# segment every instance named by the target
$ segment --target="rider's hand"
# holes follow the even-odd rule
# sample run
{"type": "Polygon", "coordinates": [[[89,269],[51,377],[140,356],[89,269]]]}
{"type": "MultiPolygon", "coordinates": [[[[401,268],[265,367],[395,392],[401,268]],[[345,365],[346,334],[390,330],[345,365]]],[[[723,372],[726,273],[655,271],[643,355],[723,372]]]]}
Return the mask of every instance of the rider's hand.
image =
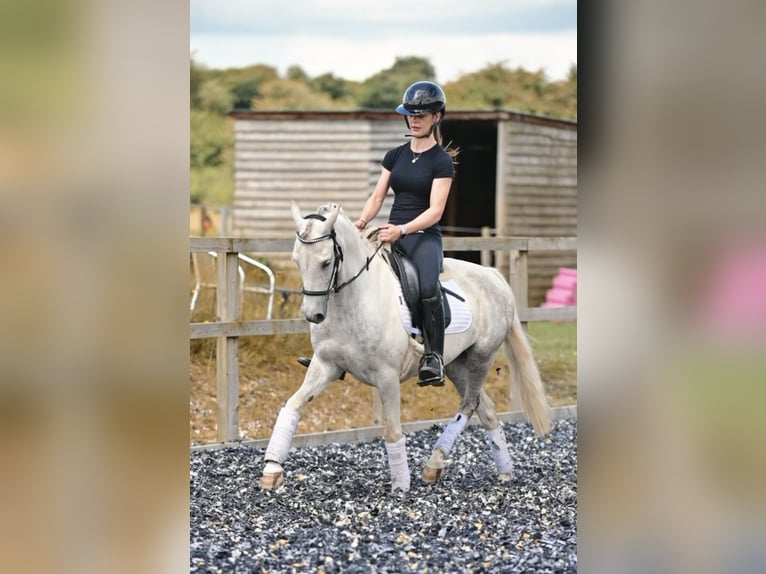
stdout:
{"type": "Polygon", "coordinates": [[[381,241],[388,243],[392,243],[397,240],[402,236],[401,231],[399,225],[386,224],[379,227],[379,237],[381,241]]]}

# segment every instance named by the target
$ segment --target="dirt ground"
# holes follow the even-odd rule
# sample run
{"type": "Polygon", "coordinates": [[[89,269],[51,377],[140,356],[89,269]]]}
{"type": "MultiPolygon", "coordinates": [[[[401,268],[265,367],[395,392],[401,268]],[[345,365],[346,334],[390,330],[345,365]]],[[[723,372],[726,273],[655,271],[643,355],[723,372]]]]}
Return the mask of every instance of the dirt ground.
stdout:
{"type": "MultiPolygon", "coordinates": [[[[295,359],[298,353],[272,361],[271,369],[253,366],[245,355],[240,365],[240,392],[239,419],[242,439],[269,438],[280,407],[301,384],[305,370],[295,359]]],[[[344,381],[338,380],[306,407],[296,432],[302,434],[369,426],[373,423],[372,412],[372,388],[359,382],[350,374],[344,381]]],[[[212,355],[192,362],[190,368],[190,439],[193,444],[216,442],[215,359],[212,355]]],[[[414,378],[402,384],[402,420],[406,422],[450,417],[454,415],[459,403],[458,394],[449,381],[443,388],[419,387],[414,378]]],[[[485,390],[494,401],[499,412],[518,410],[509,399],[509,370],[505,359],[500,353],[485,385],[485,390]]],[[[576,373],[559,373],[557,378],[551,378],[552,369],[546,370],[544,362],[541,366],[547,395],[552,406],[576,404],[576,373]]],[[[302,354],[310,357],[311,350],[307,335],[292,335],[291,338],[305,338],[302,354]]]]}

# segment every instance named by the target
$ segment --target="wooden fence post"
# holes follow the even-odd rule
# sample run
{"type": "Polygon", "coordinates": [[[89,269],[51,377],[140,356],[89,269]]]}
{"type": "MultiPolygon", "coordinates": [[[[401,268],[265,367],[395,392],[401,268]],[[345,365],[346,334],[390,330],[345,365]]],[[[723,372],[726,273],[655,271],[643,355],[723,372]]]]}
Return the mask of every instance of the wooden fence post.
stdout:
{"type": "MultiPolygon", "coordinates": [[[[492,265],[491,258],[491,252],[487,250],[482,250],[480,253],[480,262],[482,266],[488,267],[492,265]]],[[[481,237],[491,237],[491,232],[489,226],[483,226],[481,229],[481,237]]]]}
{"type": "MultiPolygon", "coordinates": [[[[217,338],[216,358],[217,378],[217,437],[219,442],[228,442],[239,439],[238,410],[239,399],[238,392],[238,337],[221,336],[217,338]]],[[[217,272],[216,305],[217,321],[221,322],[236,321],[238,312],[239,299],[238,256],[236,252],[223,252],[218,255],[216,268],[217,272]]]]}
{"type": "MultiPolygon", "coordinates": [[[[528,309],[528,249],[521,249],[519,250],[511,250],[510,255],[510,282],[516,301],[517,309],[528,309]]],[[[528,328],[528,321],[522,321],[522,326],[526,332],[528,328]]]]}

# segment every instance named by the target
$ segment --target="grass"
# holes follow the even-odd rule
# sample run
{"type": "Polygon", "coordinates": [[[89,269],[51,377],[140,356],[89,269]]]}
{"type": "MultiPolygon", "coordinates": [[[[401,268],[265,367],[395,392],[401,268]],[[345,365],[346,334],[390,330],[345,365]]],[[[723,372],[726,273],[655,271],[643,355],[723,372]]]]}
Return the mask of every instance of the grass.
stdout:
{"type": "Polygon", "coordinates": [[[549,400],[555,404],[575,404],[577,400],[577,322],[534,322],[529,324],[529,337],[535,353],[549,400]]]}
{"type": "MultiPolygon", "coordinates": [[[[240,390],[239,419],[242,439],[268,438],[280,407],[301,384],[306,370],[295,361],[299,355],[312,356],[309,334],[242,337],[239,343],[239,370],[240,390]]],[[[550,323],[536,322],[529,325],[530,340],[536,355],[549,401],[553,405],[567,405],[576,403],[576,323],[550,323]]],[[[347,374],[346,381],[335,381],[305,409],[297,430],[299,434],[368,426],[372,424],[372,389],[347,374]]],[[[216,441],[215,354],[215,339],[190,340],[190,438],[193,443],[207,443],[216,441]]],[[[413,379],[402,384],[402,422],[452,417],[460,404],[458,394],[450,383],[441,388],[418,387],[413,379]]],[[[499,352],[485,384],[486,391],[495,402],[499,412],[519,409],[509,400],[509,369],[503,353],[499,352]]],[[[300,295],[286,294],[275,298],[273,318],[280,319],[299,317],[300,295]]],[[[242,319],[265,318],[266,298],[264,294],[246,293],[242,305],[242,319]]],[[[198,322],[215,320],[214,291],[206,288],[201,294],[191,321],[198,322]]],[[[297,289],[301,280],[292,268],[275,270],[277,285],[289,289],[297,289]]],[[[248,277],[248,281],[257,282],[263,278],[248,277]]]]}

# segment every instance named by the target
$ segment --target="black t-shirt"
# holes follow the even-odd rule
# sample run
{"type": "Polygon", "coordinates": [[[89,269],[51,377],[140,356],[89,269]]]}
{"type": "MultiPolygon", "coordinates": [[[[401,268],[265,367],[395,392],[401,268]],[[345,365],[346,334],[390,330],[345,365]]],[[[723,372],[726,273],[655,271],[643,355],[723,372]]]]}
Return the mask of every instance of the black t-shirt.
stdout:
{"type": "MultiPolygon", "coordinates": [[[[393,224],[404,224],[410,221],[428,209],[430,202],[430,196],[433,180],[437,178],[452,178],[454,174],[454,167],[452,159],[442,147],[437,144],[420,154],[413,154],[409,142],[387,152],[380,164],[391,172],[390,185],[395,194],[394,202],[389,217],[389,222],[393,224]],[[412,162],[416,156],[417,160],[412,162]]],[[[428,229],[439,232],[438,223],[428,229]]]]}

